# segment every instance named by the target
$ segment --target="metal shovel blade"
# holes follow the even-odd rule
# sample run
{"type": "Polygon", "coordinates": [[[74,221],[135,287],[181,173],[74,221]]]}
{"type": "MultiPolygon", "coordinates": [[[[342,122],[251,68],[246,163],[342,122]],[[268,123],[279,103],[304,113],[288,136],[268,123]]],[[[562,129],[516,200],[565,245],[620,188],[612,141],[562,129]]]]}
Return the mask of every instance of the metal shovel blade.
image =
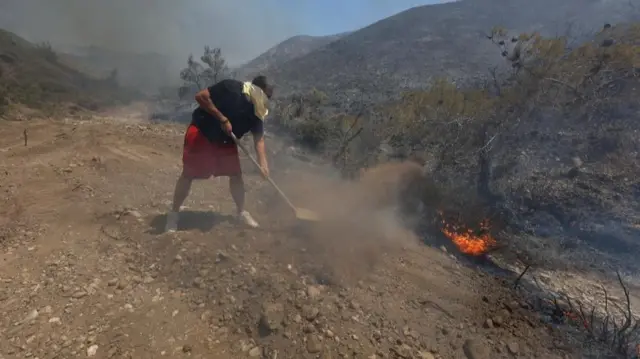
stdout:
{"type": "Polygon", "coordinates": [[[296,209],[295,207],[295,214],[297,219],[299,220],[311,222],[316,222],[320,221],[320,218],[318,214],[308,209],[302,208],[297,207],[296,209]]]}

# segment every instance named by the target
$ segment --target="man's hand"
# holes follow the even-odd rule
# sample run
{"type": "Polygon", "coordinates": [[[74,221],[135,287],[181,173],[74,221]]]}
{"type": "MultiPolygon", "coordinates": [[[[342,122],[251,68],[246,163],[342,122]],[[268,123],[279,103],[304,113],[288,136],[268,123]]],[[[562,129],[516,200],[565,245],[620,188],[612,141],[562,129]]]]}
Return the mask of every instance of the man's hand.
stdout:
{"type": "Polygon", "coordinates": [[[222,129],[225,133],[226,134],[231,137],[232,131],[232,127],[231,123],[227,118],[223,116],[220,122],[221,122],[221,127],[222,129]]]}
{"type": "Polygon", "coordinates": [[[261,170],[261,174],[266,180],[270,175],[270,174],[268,166],[266,163],[262,163],[260,164],[261,170]]]}
{"type": "Polygon", "coordinates": [[[221,127],[226,134],[231,137],[232,131],[232,126],[228,118],[221,113],[217,108],[213,102],[208,88],[200,91],[196,94],[195,98],[200,107],[202,108],[214,117],[220,121],[221,127]]]}

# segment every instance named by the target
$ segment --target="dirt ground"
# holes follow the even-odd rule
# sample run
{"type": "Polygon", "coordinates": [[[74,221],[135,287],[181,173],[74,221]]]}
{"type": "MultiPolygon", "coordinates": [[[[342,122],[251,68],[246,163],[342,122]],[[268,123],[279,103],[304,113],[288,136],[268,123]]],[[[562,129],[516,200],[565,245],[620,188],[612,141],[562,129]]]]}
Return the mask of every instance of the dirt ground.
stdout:
{"type": "MultiPolygon", "coordinates": [[[[363,211],[343,196],[332,201],[336,194],[314,190],[335,205],[331,225],[312,229],[294,228],[268,187],[251,170],[247,176],[248,208],[264,226],[256,231],[241,227],[232,220],[234,209],[223,178],[196,183],[181,220],[179,233],[162,235],[161,230],[180,165],[183,126],[95,118],[1,123],[0,134],[0,250],[0,358],[213,358],[470,358],[583,358],[587,354],[562,330],[542,323],[526,302],[514,296],[509,281],[470,267],[441,249],[426,246],[382,211],[363,211]]],[[[304,178],[304,174],[289,170],[286,178],[304,178]]],[[[308,196],[303,205],[314,205],[308,196]]],[[[304,190],[294,197],[301,201],[304,190]]]]}

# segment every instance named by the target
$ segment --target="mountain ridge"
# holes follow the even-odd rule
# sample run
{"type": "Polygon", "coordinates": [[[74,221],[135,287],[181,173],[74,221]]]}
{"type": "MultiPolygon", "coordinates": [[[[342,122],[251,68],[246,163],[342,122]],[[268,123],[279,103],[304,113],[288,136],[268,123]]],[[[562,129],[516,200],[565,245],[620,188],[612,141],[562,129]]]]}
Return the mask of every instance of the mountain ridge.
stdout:
{"type": "MultiPolygon", "coordinates": [[[[357,90],[371,93],[380,92],[382,88],[408,89],[425,87],[434,77],[446,77],[460,83],[477,81],[477,77],[487,77],[489,68],[503,63],[500,49],[485,37],[496,26],[503,27],[515,33],[538,31],[549,36],[567,34],[573,37],[583,37],[593,35],[604,23],[623,21],[637,15],[637,11],[632,15],[626,0],[615,0],[604,3],[599,0],[572,0],[558,4],[550,0],[529,3],[521,0],[508,1],[465,0],[454,2],[414,7],[344,35],[312,50],[284,61],[277,61],[259,71],[273,78],[283,96],[312,88],[317,88],[326,92],[357,90]]],[[[249,76],[258,72],[244,71],[249,76]]]]}

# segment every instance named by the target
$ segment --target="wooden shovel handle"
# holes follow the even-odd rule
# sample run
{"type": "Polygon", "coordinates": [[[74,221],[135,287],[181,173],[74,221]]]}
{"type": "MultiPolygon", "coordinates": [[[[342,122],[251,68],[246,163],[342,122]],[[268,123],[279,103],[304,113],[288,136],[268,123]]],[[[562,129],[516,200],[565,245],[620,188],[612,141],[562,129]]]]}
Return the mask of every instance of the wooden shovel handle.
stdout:
{"type": "MultiPolygon", "coordinates": [[[[262,174],[262,168],[255,158],[250,154],[248,150],[237,138],[235,134],[231,133],[231,137],[236,144],[253,163],[256,167],[262,174]]],[[[294,204],[290,201],[288,197],[277,185],[269,176],[264,176],[269,183],[273,186],[281,197],[294,212],[298,211],[294,204]]]]}

